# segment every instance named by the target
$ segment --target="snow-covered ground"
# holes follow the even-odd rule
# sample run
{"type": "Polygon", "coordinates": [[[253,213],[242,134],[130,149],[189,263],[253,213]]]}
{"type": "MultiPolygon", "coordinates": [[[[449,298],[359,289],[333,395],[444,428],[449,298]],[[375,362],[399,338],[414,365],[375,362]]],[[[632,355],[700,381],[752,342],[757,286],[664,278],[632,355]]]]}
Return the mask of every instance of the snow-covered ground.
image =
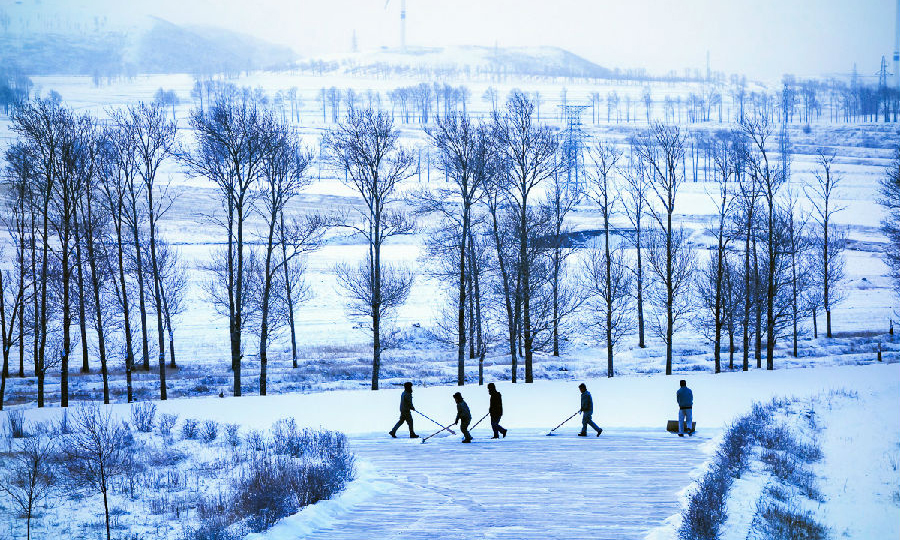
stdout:
{"type": "MultiPolygon", "coordinates": [[[[662,431],[667,419],[676,417],[674,394],[679,378],[659,375],[590,379],[586,381],[595,401],[595,420],[605,429],[600,438],[577,438],[577,418],[558,430],[559,436],[545,437],[546,432],[580,407],[575,381],[540,381],[529,385],[498,382],[504,400],[506,439],[490,440],[490,429],[483,423],[473,431],[475,445],[458,444],[458,436],[436,437],[424,444],[404,438],[392,439],[386,433],[396,419],[400,391],[338,390],[324,393],[171,400],[159,404],[160,412],[177,413],[180,417],[240,424],[243,434],[252,429],[267,429],[278,418],[293,417],[299,425],[347,432],[359,460],[357,479],[336,499],[308,509],[276,526],[267,538],[371,538],[372,529],[400,537],[477,538],[599,537],[642,537],[679,512],[683,494],[724,427],[754,404],[779,396],[808,400],[838,390],[834,400],[811,401],[825,430],[822,442],[825,459],[816,471],[831,509],[829,526],[849,533],[848,538],[891,538],[899,511],[893,499],[900,477],[896,466],[900,439],[900,364],[723,373],[696,373],[685,377],[694,393],[698,435],[683,440],[662,431]],[[867,515],[853,511],[860,500],[866,501],[867,515]]],[[[488,397],[485,387],[417,386],[413,392],[416,408],[439,422],[452,422],[456,410],[450,394],[461,390],[477,420],[486,412],[488,397]]],[[[58,417],[59,408],[27,410],[28,421],[58,417]]],[[[416,431],[425,436],[434,428],[430,422],[416,415],[416,431]]],[[[77,519],[96,520],[93,507],[85,502],[77,519]]],[[[110,406],[125,419],[131,414],[127,404],[110,406]]],[[[674,519],[653,535],[673,530],[674,519]]]]}

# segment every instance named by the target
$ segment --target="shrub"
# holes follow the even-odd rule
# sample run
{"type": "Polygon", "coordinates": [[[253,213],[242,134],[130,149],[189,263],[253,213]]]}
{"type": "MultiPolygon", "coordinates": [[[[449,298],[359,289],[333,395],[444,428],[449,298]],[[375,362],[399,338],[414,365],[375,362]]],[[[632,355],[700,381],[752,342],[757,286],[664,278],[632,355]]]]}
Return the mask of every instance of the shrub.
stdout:
{"type": "Polygon", "coordinates": [[[825,540],[828,536],[828,530],[816,521],[812,513],[808,511],[776,503],[762,502],[758,504],[756,513],[751,524],[751,530],[747,538],[753,540],[825,540]]]}
{"type": "Polygon", "coordinates": [[[194,528],[189,526],[184,528],[183,540],[237,540],[240,536],[233,534],[229,529],[228,519],[223,516],[219,515],[212,515],[200,519],[200,523],[198,527],[194,528]]]}
{"type": "Polygon", "coordinates": [[[148,433],[152,431],[155,422],[155,418],[157,410],[157,406],[153,403],[145,402],[144,403],[132,404],[131,411],[132,422],[136,429],[140,432],[148,433]]]}
{"type": "Polygon", "coordinates": [[[824,498],[815,485],[815,475],[793,456],[779,451],[765,451],[761,456],[761,461],[766,464],[767,468],[771,474],[785,484],[798,488],[803,495],[812,500],[823,502],[824,498]]]}
{"type": "Polygon", "coordinates": [[[200,431],[201,439],[207,442],[211,442],[215,440],[218,435],[219,425],[216,421],[210,420],[206,420],[202,425],[200,431]]]}
{"type": "Polygon", "coordinates": [[[188,456],[184,451],[180,450],[174,445],[157,445],[148,445],[143,452],[148,465],[155,468],[173,466],[186,459],[188,456]]]}
{"type": "Polygon", "coordinates": [[[170,435],[172,430],[176,424],[178,419],[178,415],[176,414],[163,413],[160,417],[160,420],[158,425],[160,434],[166,437],[170,435]]]}
{"type": "Polygon", "coordinates": [[[229,445],[235,448],[241,445],[241,439],[239,431],[239,425],[231,423],[225,425],[226,439],[229,445]]]}
{"type": "Polygon", "coordinates": [[[25,424],[24,413],[20,410],[12,410],[7,412],[8,427],[11,438],[23,438],[25,435],[25,430],[24,426],[25,424]]]}
{"type": "Polygon", "coordinates": [[[261,433],[257,430],[252,430],[248,432],[246,439],[249,449],[257,452],[265,450],[266,446],[266,442],[261,433]]]}
{"type": "Polygon", "coordinates": [[[194,419],[185,419],[181,429],[181,434],[183,439],[193,440],[197,438],[198,434],[198,422],[194,419]]]}
{"type": "Polygon", "coordinates": [[[302,435],[299,431],[293,418],[285,418],[277,421],[273,424],[272,431],[272,438],[274,453],[281,455],[287,455],[293,457],[299,457],[303,454],[304,448],[304,439],[302,435]]]}
{"type": "Polygon", "coordinates": [[[353,474],[353,456],[347,452],[344,435],[325,432],[303,431],[308,441],[339,441],[339,447],[314,455],[307,454],[308,459],[300,459],[266,451],[259,453],[250,460],[249,465],[234,482],[231,509],[236,518],[244,520],[251,531],[258,532],[266,529],[282,518],[298,511],[306,506],[328,498],[342,489],[353,474]]]}
{"type": "Polygon", "coordinates": [[[305,506],[330,497],[342,489],[353,476],[354,459],[347,449],[346,438],[343,434],[325,431],[297,430],[295,423],[284,421],[273,427],[273,434],[279,433],[283,443],[268,442],[255,430],[248,433],[247,441],[252,450],[246,464],[240,467],[227,492],[203,500],[197,507],[197,515],[201,523],[200,529],[190,531],[191,536],[185,537],[197,540],[230,538],[232,534],[263,531],[285,516],[295,513],[305,506]],[[295,457],[276,451],[278,443],[281,450],[302,448],[303,458],[295,457]]]}

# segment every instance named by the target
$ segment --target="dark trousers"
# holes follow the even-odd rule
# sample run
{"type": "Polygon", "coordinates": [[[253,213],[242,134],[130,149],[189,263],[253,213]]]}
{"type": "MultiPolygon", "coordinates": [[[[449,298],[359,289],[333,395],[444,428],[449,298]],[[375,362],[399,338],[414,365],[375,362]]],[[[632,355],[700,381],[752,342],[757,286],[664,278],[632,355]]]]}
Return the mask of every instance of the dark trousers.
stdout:
{"type": "Polygon", "coordinates": [[[600,428],[593,422],[592,417],[592,413],[588,413],[584,412],[582,420],[582,433],[587,433],[587,426],[591,426],[594,430],[599,432],[600,428]]]}
{"type": "Polygon", "coordinates": [[[404,422],[408,423],[409,431],[411,435],[414,434],[413,423],[413,419],[410,411],[402,412],[401,413],[399,420],[391,431],[395,433],[404,422]]]}
{"type": "Polygon", "coordinates": [[[466,419],[460,419],[460,429],[464,436],[464,440],[471,440],[472,438],[468,430],[468,427],[471,421],[471,418],[466,419]]]}
{"type": "Polygon", "coordinates": [[[491,415],[490,419],[494,437],[498,437],[500,433],[505,433],[506,429],[499,424],[500,416],[491,415]]]}

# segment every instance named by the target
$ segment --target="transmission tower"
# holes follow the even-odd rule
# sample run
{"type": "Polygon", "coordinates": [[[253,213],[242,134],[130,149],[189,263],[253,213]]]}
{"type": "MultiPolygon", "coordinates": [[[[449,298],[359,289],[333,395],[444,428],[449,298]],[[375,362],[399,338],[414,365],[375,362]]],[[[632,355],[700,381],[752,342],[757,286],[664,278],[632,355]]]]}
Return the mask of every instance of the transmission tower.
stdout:
{"type": "Polygon", "coordinates": [[[576,193],[581,192],[581,184],[584,172],[584,140],[585,136],[582,127],[581,114],[590,107],[586,105],[568,105],[561,105],[566,123],[562,147],[562,164],[566,171],[568,183],[573,186],[576,193]]]}

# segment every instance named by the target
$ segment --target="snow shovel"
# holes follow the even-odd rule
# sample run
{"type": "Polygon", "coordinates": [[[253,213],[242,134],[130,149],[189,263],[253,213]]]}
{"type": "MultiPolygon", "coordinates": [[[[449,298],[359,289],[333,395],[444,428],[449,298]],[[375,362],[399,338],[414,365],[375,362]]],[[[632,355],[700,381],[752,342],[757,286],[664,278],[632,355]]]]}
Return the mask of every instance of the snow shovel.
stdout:
{"type": "Polygon", "coordinates": [[[580,411],[577,411],[558,425],[554,428],[548,433],[547,432],[547,436],[552,436],[557,429],[561,427],[570,420],[582,411],[578,410],[580,411]]]}
{"type": "Polygon", "coordinates": [[[455,432],[449,427],[451,426],[446,426],[446,427],[424,414],[417,410],[414,411],[443,429],[441,431],[445,429],[449,431],[451,432],[449,433],[455,434],[455,432]]]}
{"type": "Polygon", "coordinates": [[[452,432],[450,433],[454,433],[450,428],[450,426],[445,426],[447,427],[442,427],[442,429],[422,439],[422,443],[424,444],[427,440],[442,432],[446,430],[452,432]]]}
{"type": "Polygon", "coordinates": [[[474,429],[478,425],[490,414],[488,413],[487,413],[477,421],[474,425],[469,428],[470,431],[474,429]]]}

